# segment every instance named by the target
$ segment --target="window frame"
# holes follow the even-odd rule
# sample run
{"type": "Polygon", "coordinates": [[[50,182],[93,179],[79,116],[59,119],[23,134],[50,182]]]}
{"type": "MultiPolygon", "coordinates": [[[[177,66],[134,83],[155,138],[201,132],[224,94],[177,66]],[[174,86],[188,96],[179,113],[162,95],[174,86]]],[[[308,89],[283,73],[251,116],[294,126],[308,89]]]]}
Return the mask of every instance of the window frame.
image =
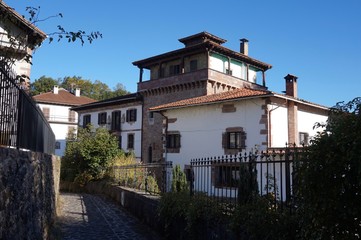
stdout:
{"type": "Polygon", "coordinates": [[[107,112],[102,112],[98,113],[98,125],[105,125],[107,121],[107,112]]]}
{"type": "Polygon", "coordinates": [[[111,131],[121,131],[121,112],[120,110],[116,110],[111,113],[111,131]]]}
{"type": "Polygon", "coordinates": [[[234,164],[227,163],[229,164],[217,164],[212,166],[212,185],[217,188],[238,188],[240,179],[240,166],[236,163],[232,163],[234,164]]]}
{"type": "Polygon", "coordinates": [[[166,148],[169,149],[177,149],[181,148],[181,135],[178,133],[168,133],[166,137],[166,148]]]}
{"type": "Polygon", "coordinates": [[[135,136],[135,134],[133,133],[129,133],[127,136],[127,149],[130,150],[134,150],[135,136]]]}
{"type": "Polygon", "coordinates": [[[136,122],[137,120],[137,109],[135,108],[131,108],[133,109],[127,109],[126,112],[126,122],[136,122]]]}
{"type": "Polygon", "coordinates": [[[85,114],[87,115],[83,115],[83,125],[82,123],[83,127],[84,128],[88,127],[89,124],[91,124],[91,115],[89,114],[85,114]]]}

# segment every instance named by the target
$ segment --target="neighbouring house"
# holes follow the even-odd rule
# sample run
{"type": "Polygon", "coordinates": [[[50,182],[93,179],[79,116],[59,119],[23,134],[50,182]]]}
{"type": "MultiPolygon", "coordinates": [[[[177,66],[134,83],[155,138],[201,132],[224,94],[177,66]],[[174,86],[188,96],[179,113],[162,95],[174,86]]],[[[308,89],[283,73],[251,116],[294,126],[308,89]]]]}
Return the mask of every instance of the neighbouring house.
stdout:
{"type": "Polygon", "coordinates": [[[101,127],[108,129],[113,134],[119,139],[119,148],[128,153],[134,153],[135,157],[138,161],[141,161],[142,155],[141,149],[142,129],[142,117],[143,105],[142,96],[136,93],[135,93],[91,103],[70,108],[72,111],[76,111],[79,115],[79,127],[86,127],[90,123],[95,129],[101,127]]]}
{"type": "Polygon", "coordinates": [[[38,106],[42,111],[45,117],[48,121],[55,135],[56,140],[55,145],[55,154],[59,156],[63,156],[65,151],[66,143],[66,138],[72,138],[73,134],[77,134],[78,120],[78,114],[70,108],[77,106],[90,103],[96,100],[80,95],[80,89],[75,89],[74,92],[70,92],[64,89],[57,86],[54,86],[53,90],[49,92],[40,94],[32,97],[36,102],[38,106]]]}
{"type": "Polygon", "coordinates": [[[191,159],[198,158],[238,154],[243,151],[250,152],[272,148],[284,148],[287,143],[299,146],[308,145],[313,136],[320,130],[314,128],[315,122],[325,123],[328,115],[328,108],[323,106],[302,100],[297,98],[297,77],[290,75],[285,76],[286,84],[286,94],[279,94],[265,89],[239,88],[226,92],[182,100],[149,108],[153,113],[162,116],[164,124],[163,131],[165,136],[164,153],[163,157],[168,161],[172,161],[173,165],[178,164],[183,167],[190,164],[191,159]]]}
{"type": "Polygon", "coordinates": [[[144,162],[160,162],[164,161],[163,136],[163,117],[159,114],[154,114],[149,109],[153,107],[172,102],[195,97],[211,95],[245,87],[258,90],[267,90],[265,72],[272,67],[271,65],[260,61],[248,56],[248,40],[241,38],[240,51],[234,51],[222,46],[227,41],[207,32],[202,32],[191,36],[180,39],[178,40],[185,45],[179,49],[141,60],[132,63],[140,69],[138,88],[138,93],[143,96],[142,155],[144,162]],[[144,80],[143,75],[144,69],[149,72],[150,79],[144,80]]]}
{"type": "Polygon", "coordinates": [[[4,1],[0,1],[0,59],[4,60],[5,59],[10,60],[12,69],[18,76],[22,76],[22,86],[27,88],[29,84],[30,78],[31,63],[30,62],[33,50],[38,46],[46,39],[47,35],[5,3],[4,1]]]}

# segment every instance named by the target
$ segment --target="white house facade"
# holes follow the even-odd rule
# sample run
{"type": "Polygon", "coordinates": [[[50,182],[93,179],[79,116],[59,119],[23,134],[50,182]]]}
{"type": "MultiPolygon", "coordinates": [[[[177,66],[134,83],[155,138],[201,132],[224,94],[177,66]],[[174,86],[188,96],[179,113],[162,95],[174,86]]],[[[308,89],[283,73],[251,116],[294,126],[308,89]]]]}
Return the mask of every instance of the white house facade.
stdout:
{"type": "Polygon", "coordinates": [[[80,95],[80,89],[75,90],[75,92],[71,93],[68,91],[57,86],[54,86],[53,91],[42,94],[37,95],[33,97],[42,111],[45,117],[48,121],[55,135],[56,142],[55,145],[55,155],[62,156],[64,155],[66,144],[66,139],[77,133],[78,120],[78,116],[76,112],[70,109],[72,107],[92,102],[95,100],[80,95]]]}
{"type": "Polygon", "coordinates": [[[72,110],[76,111],[79,115],[79,126],[86,127],[90,124],[96,129],[100,127],[105,128],[117,137],[119,142],[119,147],[127,153],[133,153],[139,162],[141,159],[142,119],[142,111],[143,109],[141,96],[137,94],[131,94],[83,105],[78,107],[73,107],[72,110]]]}
{"type": "Polygon", "coordinates": [[[258,90],[242,88],[222,93],[183,100],[150,108],[156,114],[161,114],[164,119],[164,158],[168,161],[172,161],[174,165],[179,164],[182,168],[190,164],[191,159],[237,154],[243,151],[250,152],[257,150],[266,150],[272,148],[284,148],[288,144],[295,144],[299,146],[308,145],[313,136],[321,129],[314,129],[315,123],[326,123],[328,115],[328,108],[302,100],[290,95],[279,94],[266,90],[258,90]]]}

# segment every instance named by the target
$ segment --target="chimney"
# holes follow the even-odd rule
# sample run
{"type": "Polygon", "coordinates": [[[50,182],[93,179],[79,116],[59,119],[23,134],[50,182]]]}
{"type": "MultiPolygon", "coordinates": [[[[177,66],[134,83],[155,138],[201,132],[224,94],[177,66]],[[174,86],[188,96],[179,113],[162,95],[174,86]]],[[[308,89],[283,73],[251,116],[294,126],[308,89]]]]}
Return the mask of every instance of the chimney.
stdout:
{"type": "Polygon", "coordinates": [[[297,98],[297,78],[299,78],[293,75],[289,74],[283,78],[286,80],[286,95],[297,98]]]}
{"type": "Polygon", "coordinates": [[[56,85],[54,85],[53,89],[53,93],[56,94],[58,94],[59,90],[59,87],[56,85]]]}
{"type": "Polygon", "coordinates": [[[241,41],[240,44],[240,53],[241,53],[248,56],[248,42],[250,42],[246,39],[244,38],[239,40],[241,41]]]}
{"type": "Polygon", "coordinates": [[[75,91],[75,95],[76,97],[80,97],[80,88],[76,88],[75,91]]]}

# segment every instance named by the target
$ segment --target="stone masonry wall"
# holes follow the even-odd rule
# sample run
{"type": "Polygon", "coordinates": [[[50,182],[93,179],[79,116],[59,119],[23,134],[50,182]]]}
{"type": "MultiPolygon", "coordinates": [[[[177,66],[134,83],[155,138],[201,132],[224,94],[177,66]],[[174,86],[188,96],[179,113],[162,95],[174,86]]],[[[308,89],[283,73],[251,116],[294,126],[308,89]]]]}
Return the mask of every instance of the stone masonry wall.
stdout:
{"type": "Polygon", "coordinates": [[[45,154],[6,148],[0,148],[0,239],[49,239],[49,228],[53,223],[58,212],[57,206],[58,206],[60,168],[60,157],[45,154]]]}

